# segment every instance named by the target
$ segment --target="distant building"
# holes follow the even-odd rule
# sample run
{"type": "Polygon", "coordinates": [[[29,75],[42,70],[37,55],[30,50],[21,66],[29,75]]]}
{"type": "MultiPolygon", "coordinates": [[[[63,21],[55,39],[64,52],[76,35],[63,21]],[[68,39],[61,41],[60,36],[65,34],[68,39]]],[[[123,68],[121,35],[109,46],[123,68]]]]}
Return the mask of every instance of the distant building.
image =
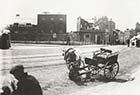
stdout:
{"type": "Polygon", "coordinates": [[[116,24],[115,23],[112,19],[110,21],[106,16],[99,18],[97,21],[96,20],[94,24],[96,28],[98,26],[100,31],[109,32],[114,32],[112,31],[116,29],[115,28],[116,24]]]}
{"type": "Polygon", "coordinates": [[[23,41],[51,41],[55,40],[56,41],[60,41],[65,40],[66,34],[66,15],[58,14],[38,14],[37,23],[37,25],[34,25],[30,23],[20,23],[18,22],[14,23],[9,27],[11,32],[11,38],[12,40],[23,41]]]}
{"type": "Polygon", "coordinates": [[[116,35],[113,31],[115,30],[115,22],[111,20],[107,20],[109,19],[105,16],[105,17],[100,18],[96,21],[92,23],[90,23],[86,20],[80,17],[78,17],[77,22],[77,31],[78,31],[80,36],[80,40],[84,39],[82,40],[84,41],[91,41],[97,44],[113,44],[115,40],[114,37],[115,36],[116,38],[117,33],[116,35]],[[95,28],[98,27],[98,29],[95,28]]]}
{"type": "Polygon", "coordinates": [[[104,34],[105,36],[104,32],[102,32],[98,30],[83,30],[75,32],[78,36],[79,34],[79,41],[84,42],[92,42],[94,44],[104,44],[104,39],[105,41],[104,34]]]}
{"type": "Polygon", "coordinates": [[[43,34],[48,35],[50,36],[47,36],[51,39],[49,40],[64,40],[61,38],[63,38],[61,34],[66,34],[66,15],[62,14],[38,14],[37,24],[38,28],[38,30],[41,34],[45,35],[43,34]]]}
{"type": "Polygon", "coordinates": [[[135,28],[135,30],[136,34],[140,34],[140,23],[137,22],[135,28]]]}
{"type": "Polygon", "coordinates": [[[124,36],[126,36],[123,34],[126,34],[122,31],[119,30],[117,31],[118,33],[119,44],[124,44],[125,42],[124,36]]]}
{"type": "Polygon", "coordinates": [[[127,28],[124,32],[124,40],[126,43],[126,40],[130,39],[135,36],[136,36],[136,33],[134,29],[131,29],[127,28]]]}
{"type": "Polygon", "coordinates": [[[109,22],[108,20],[108,30],[111,32],[115,30],[116,28],[116,24],[113,20],[112,22],[112,18],[109,22]]]}
{"type": "Polygon", "coordinates": [[[11,25],[10,24],[9,31],[10,29],[11,40],[22,41],[31,41],[36,40],[37,36],[37,26],[30,23],[21,24],[19,23],[15,23],[11,25]]]}
{"type": "Polygon", "coordinates": [[[134,29],[130,29],[128,28],[124,31],[119,31],[121,30],[116,31],[118,34],[118,38],[120,42],[120,44],[127,44],[128,39],[130,39],[135,36],[136,36],[136,33],[134,29]]]}
{"type": "Polygon", "coordinates": [[[77,31],[86,30],[92,30],[93,28],[93,23],[89,23],[89,22],[80,17],[78,17],[77,20],[77,31]]]}
{"type": "Polygon", "coordinates": [[[114,30],[112,34],[113,35],[112,39],[110,39],[111,44],[115,45],[120,43],[119,36],[119,31],[115,30],[114,30]]]}

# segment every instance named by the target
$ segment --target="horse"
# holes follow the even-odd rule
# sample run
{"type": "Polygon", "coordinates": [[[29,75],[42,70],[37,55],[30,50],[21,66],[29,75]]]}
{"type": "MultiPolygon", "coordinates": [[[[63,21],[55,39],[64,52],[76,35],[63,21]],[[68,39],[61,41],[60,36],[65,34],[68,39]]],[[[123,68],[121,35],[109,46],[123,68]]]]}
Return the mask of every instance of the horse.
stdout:
{"type": "MultiPolygon", "coordinates": [[[[63,50],[63,53],[64,59],[69,70],[69,66],[72,64],[75,65],[73,64],[77,65],[76,64],[78,65],[77,61],[78,63],[79,59],[80,61],[81,59],[79,52],[76,52],[78,51],[73,48],[68,48],[67,50],[63,50]]],[[[80,65],[80,64],[79,63],[79,65],[80,65]]]]}
{"type": "MultiPolygon", "coordinates": [[[[81,81],[83,79],[83,75],[87,74],[85,73],[86,71],[85,67],[87,67],[84,65],[87,65],[83,62],[85,61],[82,61],[80,54],[81,53],[77,52],[79,51],[73,48],[68,48],[67,50],[63,50],[63,53],[64,59],[66,63],[66,65],[69,70],[69,78],[74,81],[81,81]]],[[[84,77],[86,77],[85,75],[84,77]]]]}

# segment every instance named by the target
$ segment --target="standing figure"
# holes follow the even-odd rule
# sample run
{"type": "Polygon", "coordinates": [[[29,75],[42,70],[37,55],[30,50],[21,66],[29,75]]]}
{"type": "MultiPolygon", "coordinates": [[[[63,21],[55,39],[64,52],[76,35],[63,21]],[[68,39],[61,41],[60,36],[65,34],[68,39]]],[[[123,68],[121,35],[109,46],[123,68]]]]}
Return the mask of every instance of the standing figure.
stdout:
{"type": "Polygon", "coordinates": [[[0,36],[0,49],[9,49],[11,47],[10,40],[10,33],[9,35],[10,31],[8,30],[3,30],[1,35],[0,36]]]}
{"type": "Polygon", "coordinates": [[[23,65],[17,65],[11,69],[10,72],[10,73],[14,75],[14,76],[18,81],[17,86],[17,90],[15,91],[15,95],[42,95],[42,90],[40,85],[38,81],[34,76],[30,75],[28,75],[25,71],[24,73],[24,69],[23,65]]]}
{"type": "Polygon", "coordinates": [[[127,39],[127,45],[129,48],[130,43],[130,39],[127,39]]]}
{"type": "Polygon", "coordinates": [[[71,40],[69,36],[67,38],[67,45],[70,45],[70,40],[71,40]]]}

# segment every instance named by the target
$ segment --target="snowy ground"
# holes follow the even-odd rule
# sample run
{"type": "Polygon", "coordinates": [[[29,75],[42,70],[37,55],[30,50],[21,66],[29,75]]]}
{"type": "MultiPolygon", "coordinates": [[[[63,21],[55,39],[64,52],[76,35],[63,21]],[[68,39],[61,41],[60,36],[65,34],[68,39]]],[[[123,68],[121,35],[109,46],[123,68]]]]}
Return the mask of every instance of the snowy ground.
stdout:
{"type": "Polygon", "coordinates": [[[113,91],[114,87],[118,87],[116,86],[120,84],[122,85],[129,82],[126,81],[128,80],[131,75],[131,74],[135,72],[139,66],[140,60],[140,49],[138,48],[129,48],[125,46],[112,46],[94,45],[74,46],[54,45],[49,45],[41,44],[43,45],[37,44],[38,45],[32,44],[26,44],[28,45],[22,44],[12,44],[12,48],[8,50],[0,50],[0,72],[3,74],[7,73],[10,68],[17,64],[23,64],[28,72],[36,77],[39,81],[43,90],[44,94],[45,95],[66,95],[66,93],[72,95],[79,95],[74,93],[86,93],[84,94],[78,94],[81,95],[89,95],[85,92],[91,92],[91,93],[96,92],[103,92],[101,91],[109,92],[106,94],[100,94],[103,95],[117,95],[115,94],[108,94],[111,91],[113,91]],[[93,82],[88,82],[83,85],[80,86],[76,84],[68,79],[67,74],[68,71],[64,63],[63,57],[62,54],[62,49],[65,48],[70,48],[68,47],[73,47],[79,50],[81,54],[82,58],[87,57],[92,57],[92,52],[99,49],[101,47],[107,48],[113,50],[114,52],[116,51],[120,51],[119,59],[118,60],[120,64],[120,71],[115,81],[111,82],[107,82],[96,80],[93,82]]]}

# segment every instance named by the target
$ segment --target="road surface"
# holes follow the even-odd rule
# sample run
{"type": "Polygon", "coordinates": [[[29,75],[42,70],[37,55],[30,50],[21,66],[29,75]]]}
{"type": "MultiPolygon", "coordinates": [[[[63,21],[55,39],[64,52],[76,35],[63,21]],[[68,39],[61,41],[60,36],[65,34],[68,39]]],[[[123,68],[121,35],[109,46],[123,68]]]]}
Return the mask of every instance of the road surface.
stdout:
{"type": "Polygon", "coordinates": [[[0,60],[2,60],[0,63],[1,70],[0,70],[3,75],[7,73],[10,68],[17,64],[23,64],[28,72],[36,77],[39,81],[43,90],[44,95],[62,95],[67,93],[68,94],[92,87],[93,88],[100,85],[107,84],[106,82],[100,80],[96,80],[93,82],[88,82],[83,85],[80,86],[69,80],[67,76],[68,71],[64,63],[63,57],[62,54],[62,49],[72,47],[77,49],[80,51],[82,58],[87,57],[92,57],[92,52],[99,49],[101,47],[107,48],[113,50],[114,52],[116,51],[120,51],[119,59],[118,60],[120,64],[120,71],[114,82],[121,83],[126,82],[129,78],[131,74],[137,70],[136,68],[139,66],[140,59],[138,55],[140,54],[140,49],[138,48],[129,48],[125,46],[114,46],[94,45],[74,46],[53,45],[49,45],[41,44],[43,45],[25,44],[12,44],[12,48],[8,50],[0,50],[0,60]]]}

